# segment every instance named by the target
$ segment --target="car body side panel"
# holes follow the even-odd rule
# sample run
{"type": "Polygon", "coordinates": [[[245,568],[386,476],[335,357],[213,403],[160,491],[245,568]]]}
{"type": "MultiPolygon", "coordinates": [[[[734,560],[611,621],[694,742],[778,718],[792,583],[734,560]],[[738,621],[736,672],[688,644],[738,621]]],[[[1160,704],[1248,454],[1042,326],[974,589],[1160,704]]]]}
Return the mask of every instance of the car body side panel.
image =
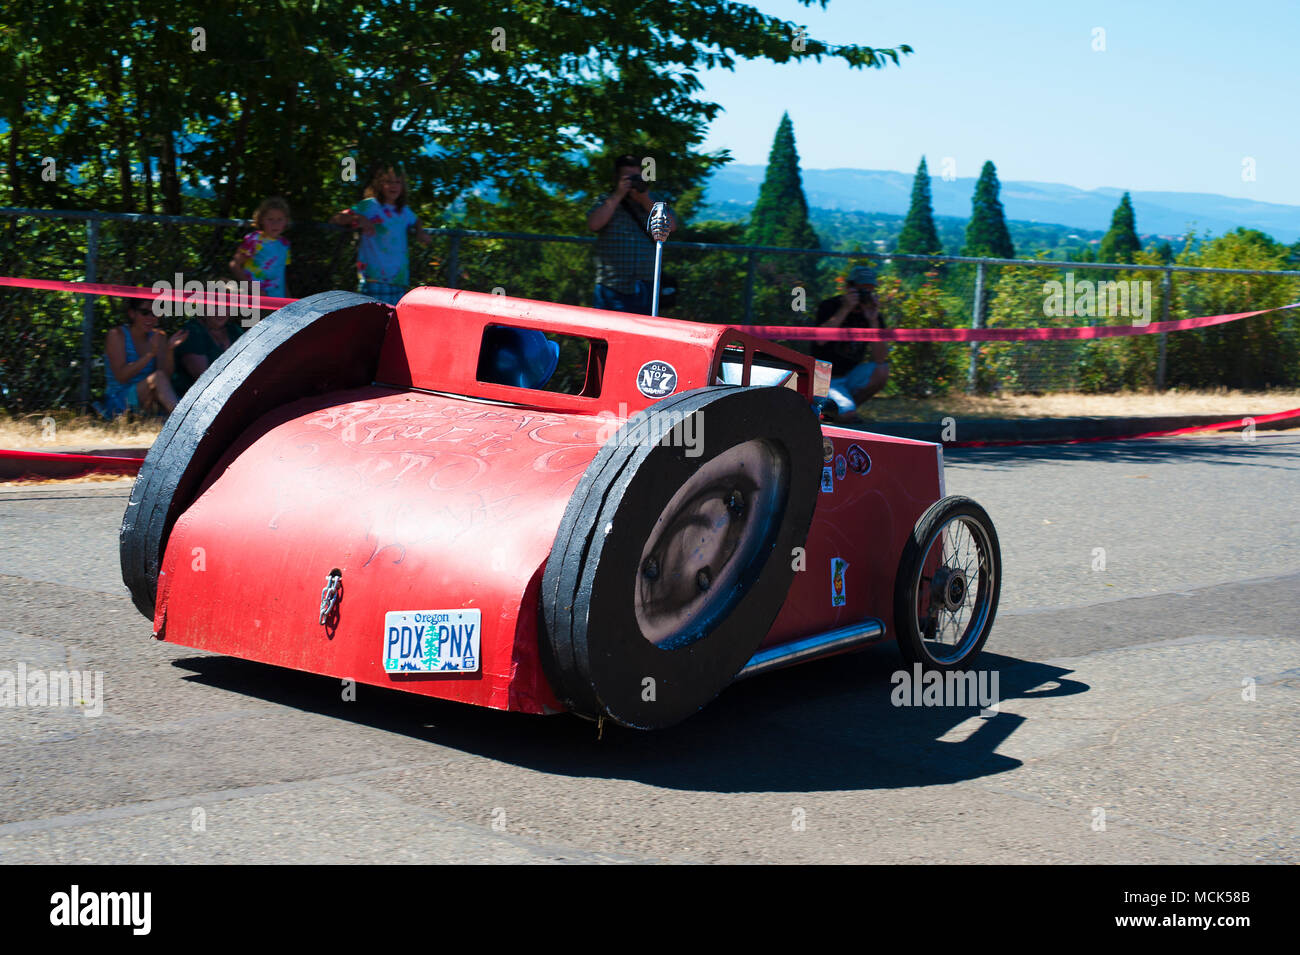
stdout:
{"type": "Polygon", "coordinates": [[[894,634],[893,593],[899,557],[919,515],[940,496],[940,481],[934,444],[823,425],[824,440],[829,443],[829,454],[824,454],[823,469],[829,469],[832,491],[820,493],[804,556],[804,570],[796,574],[789,597],[762,646],[768,647],[876,617],[885,623],[887,636],[894,634]],[[837,595],[833,560],[845,561],[843,603],[837,595]],[[864,454],[870,463],[863,473],[859,462],[864,454]]]}
{"type": "Polygon", "coordinates": [[[259,420],[214,470],[215,478],[177,522],[165,554],[154,630],[170,642],[306,671],[502,709],[544,712],[559,709],[538,663],[537,612],[540,574],[568,499],[597,449],[602,419],[542,412],[375,387],[290,404],[259,420]],[[381,655],[386,611],[475,609],[482,610],[481,667],[475,674],[386,674],[381,655]],[[318,623],[321,592],[333,568],[343,571],[337,626],[331,631],[318,623]]]}

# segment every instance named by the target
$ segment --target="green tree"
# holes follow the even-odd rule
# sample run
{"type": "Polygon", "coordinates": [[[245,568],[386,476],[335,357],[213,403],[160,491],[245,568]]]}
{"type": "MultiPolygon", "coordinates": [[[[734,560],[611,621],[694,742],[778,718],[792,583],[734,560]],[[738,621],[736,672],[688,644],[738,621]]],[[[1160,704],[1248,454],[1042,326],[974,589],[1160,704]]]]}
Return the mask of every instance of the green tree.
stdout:
{"type": "Polygon", "coordinates": [[[1135,254],[1141,250],[1141,244],[1135,229],[1135,217],[1129,193],[1125,192],[1112,217],[1110,228],[1102,239],[1098,254],[1100,262],[1133,263],[1135,254]]]}
{"type": "Polygon", "coordinates": [[[1006,223],[1003,207],[999,198],[1000,186],[994,164],[986,160],[975,187],[972,206],[972,216],[967,226],[962,254],[968,256],[985,256],[999,258],[1014,258],[1014,247],[1006,223]]]}
{"type": "Polygon", "coordinates": [[[820,248],[819,239],[810,222],[807,200],[804,193],[792,122],[785,112],[778,126],[770,153],[764,180],[746,232],[748,244],[792,248],[820,248]]]}
{"type": "Polygon", "coordinates": [[[647,5],[637,0],[458,0],[427,7],[394,0],[289,2],[237,7],[200,0],[175,0],[162,12],[142,0],[15,0],[0,11],[0,194],[12,204],[243,216],[269,193],[287,197],[297,220],[321,216],[354,200],[375,161],[403,161],[426,219],[443,218],[454,202],[475,225],[577,229],[586,210],[573,197],[606,186],[608,156],[630,150],[655,160],[660,191],[683,193],[730,157],[699,148],[719,106],[700,98],[697,71],[755,58],[786,62],[830,56],[864,69],[896,62],[911,49],[832,44],[806,35],[798,25],[741,3],[718,6],[706,0],[647,5]],[[42,157],[57,160],[58,177],[42,178],[42,157]]]}
{"type": "MultiPolygon", "coordinates": [[[[820,239],[811,224],[801,175],[792,122],[785,112],[778,126],[770,153],[764,180],[745,233],[745,243],[765,246],[815,249],[820,247],[820,239]]],[[[762,320],[803,322],[813,308],[821,283],[818,256],[760,255],[756,263],[757,286],[754,311],[762,320]],[[803,288],[804,312],[791,314],[795,288],[803,288]]]]}
{"type": "MultiPolygon", "coordinates": [[[[945,394],[964,382],[969,350],[961,343],[927,343],[894,343],[890,350],[890,376],[883,394],[922,398],[945,394]]],[[[894,328],[952,328],[959,320],[961,302],[942,289],[936,272],[925,273],[919,282],[909,286],[896,276],[881,275],[878,291],[882,312],[894,328]]]]}
{"type": "MultiPolygon", "coordinates": [[[[1220,387],[1254,389],[1300,385],[1300,322],[1293,311],[1281,311],[1197,330],[1169,334],[1167,384],[1199,388],[1220,387]]],[[[1179,318],[1250,311],[1287,304],[1300,299],[1300,280],[1288,276],[1192,274],[1175,278],[1172,317],[1179,318]]],[[[1192,236],[1177,260],[1178,265],[1220,268],[1275,270],[1287,268],[1290,249],[1258,230],[1239,228],[1222,236],[1197,240],[1192,236]]]]}
{"type": "MultiPolygon", "coordinates": [[[[896,250],[904,254],[942,254],[943,248],[935,224],[932,202],[931,184],[926,159],[922,156],[915,175],[909,209],[898,238],[896,250]]],[[[899,262],[899,272],[907,277],[924,274],[931,266],[925,262],[899,262]]]]}

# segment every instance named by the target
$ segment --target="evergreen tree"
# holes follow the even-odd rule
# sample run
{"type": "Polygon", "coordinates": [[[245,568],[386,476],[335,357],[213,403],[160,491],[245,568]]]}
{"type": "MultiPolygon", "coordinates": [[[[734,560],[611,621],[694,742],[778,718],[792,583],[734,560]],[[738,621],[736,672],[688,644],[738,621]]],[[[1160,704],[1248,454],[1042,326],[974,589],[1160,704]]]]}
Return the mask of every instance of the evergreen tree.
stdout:
{"type": "Polygon", "coordinates": [[[962,255],[1014,258],[1014,247],[1005,220],[1003,208],[999,198],[1000,186],[994,165],[991,161],[986,161],[983,167],[974,192],[971,218],[967,226],[962,255]]]}
{"type": "MultiPolygon", "coordinates": [[[[940,254],[944,251],[935,224],[932,203],[931,187],[926,160],[923,156],[916,171],[912,190],[910,207],[897,241],[897,252],[905,254],[940,254]]],[[[899,273],[909,276],[921,274],[930,267],[924,262],[903,261],[899,263],[899,273]]]]}
{"type": "Polygon", "coordinates": [[[820,248],[819,239],[810,222],[806,198],[804,193],[791,120],[785,112],[778,127],[770,153],[764,180],[746,232],[746,240],[749,244],[793,248],[820,248]]]}
{"type": "Polygon", "coordinates": [[[1101,241],[1099,251],[1099,261],[1123,263],[1132,263],[1135,254],[1142,248],[1135,230],[1135,217],[1129,193],[1125,192],[1113,215],[1110,228],[1101,241]]]}

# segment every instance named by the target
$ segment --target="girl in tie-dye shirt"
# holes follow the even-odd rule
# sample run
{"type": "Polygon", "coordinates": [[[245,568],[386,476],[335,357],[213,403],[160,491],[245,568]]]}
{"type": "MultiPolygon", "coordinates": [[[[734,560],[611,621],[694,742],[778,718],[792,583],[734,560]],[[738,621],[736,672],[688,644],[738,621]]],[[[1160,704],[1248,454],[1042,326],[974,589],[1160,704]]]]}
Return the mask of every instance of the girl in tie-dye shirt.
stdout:
{"type": "Polygon", "coordinates": [[[284,199],[273,197],[262,201],[252,218],[255,230],[244,237],[230,264],[231,271],[241,280],[260,282],[259,295],[271,297],[289,297],[284,271],[290,260],[290,243],[280,235],[290,225],[289,208],[284,199]]]}

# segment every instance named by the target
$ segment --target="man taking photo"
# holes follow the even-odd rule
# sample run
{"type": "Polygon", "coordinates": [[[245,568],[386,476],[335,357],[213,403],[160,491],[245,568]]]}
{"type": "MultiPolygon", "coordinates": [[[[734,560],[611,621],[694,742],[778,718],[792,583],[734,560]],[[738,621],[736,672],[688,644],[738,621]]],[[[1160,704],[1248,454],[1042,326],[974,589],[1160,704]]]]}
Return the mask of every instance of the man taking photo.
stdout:
{"type": "MultiPolygon", "coordinates": [[[[831,379],[829,396],[837,406],[841,417],[852,415],[860,402],[864,402],[883,388],[889,376],[887,342],[834,341],[816,343],[812,349],[814,357],[831,363],[831,379]],[[869,350],[871,359],[864,361],[869,350]]],[[[821,302],[817,312],[817,325],[827,328],[884,328],[876,295],[877,278],[874,269],[858,266],[849,274],[845,294],[821,302]]]]}
{"type": "MultiPolygon", "coordinates": [[[[615,189],[592,207],[587,218],[587,226],[598,235],[596,247],[596,284],[593,304],[595,308],[649,315],[651,307],[655,244],[648,232],[646,223],[654,202],[648,191],[649,183],[641,177],[641,162],[635,156],[626,154],[616,158],[614,175],[615,189]]],[[[678,224],[669,209],[669,230],[674,230],[678,224]]]]}

